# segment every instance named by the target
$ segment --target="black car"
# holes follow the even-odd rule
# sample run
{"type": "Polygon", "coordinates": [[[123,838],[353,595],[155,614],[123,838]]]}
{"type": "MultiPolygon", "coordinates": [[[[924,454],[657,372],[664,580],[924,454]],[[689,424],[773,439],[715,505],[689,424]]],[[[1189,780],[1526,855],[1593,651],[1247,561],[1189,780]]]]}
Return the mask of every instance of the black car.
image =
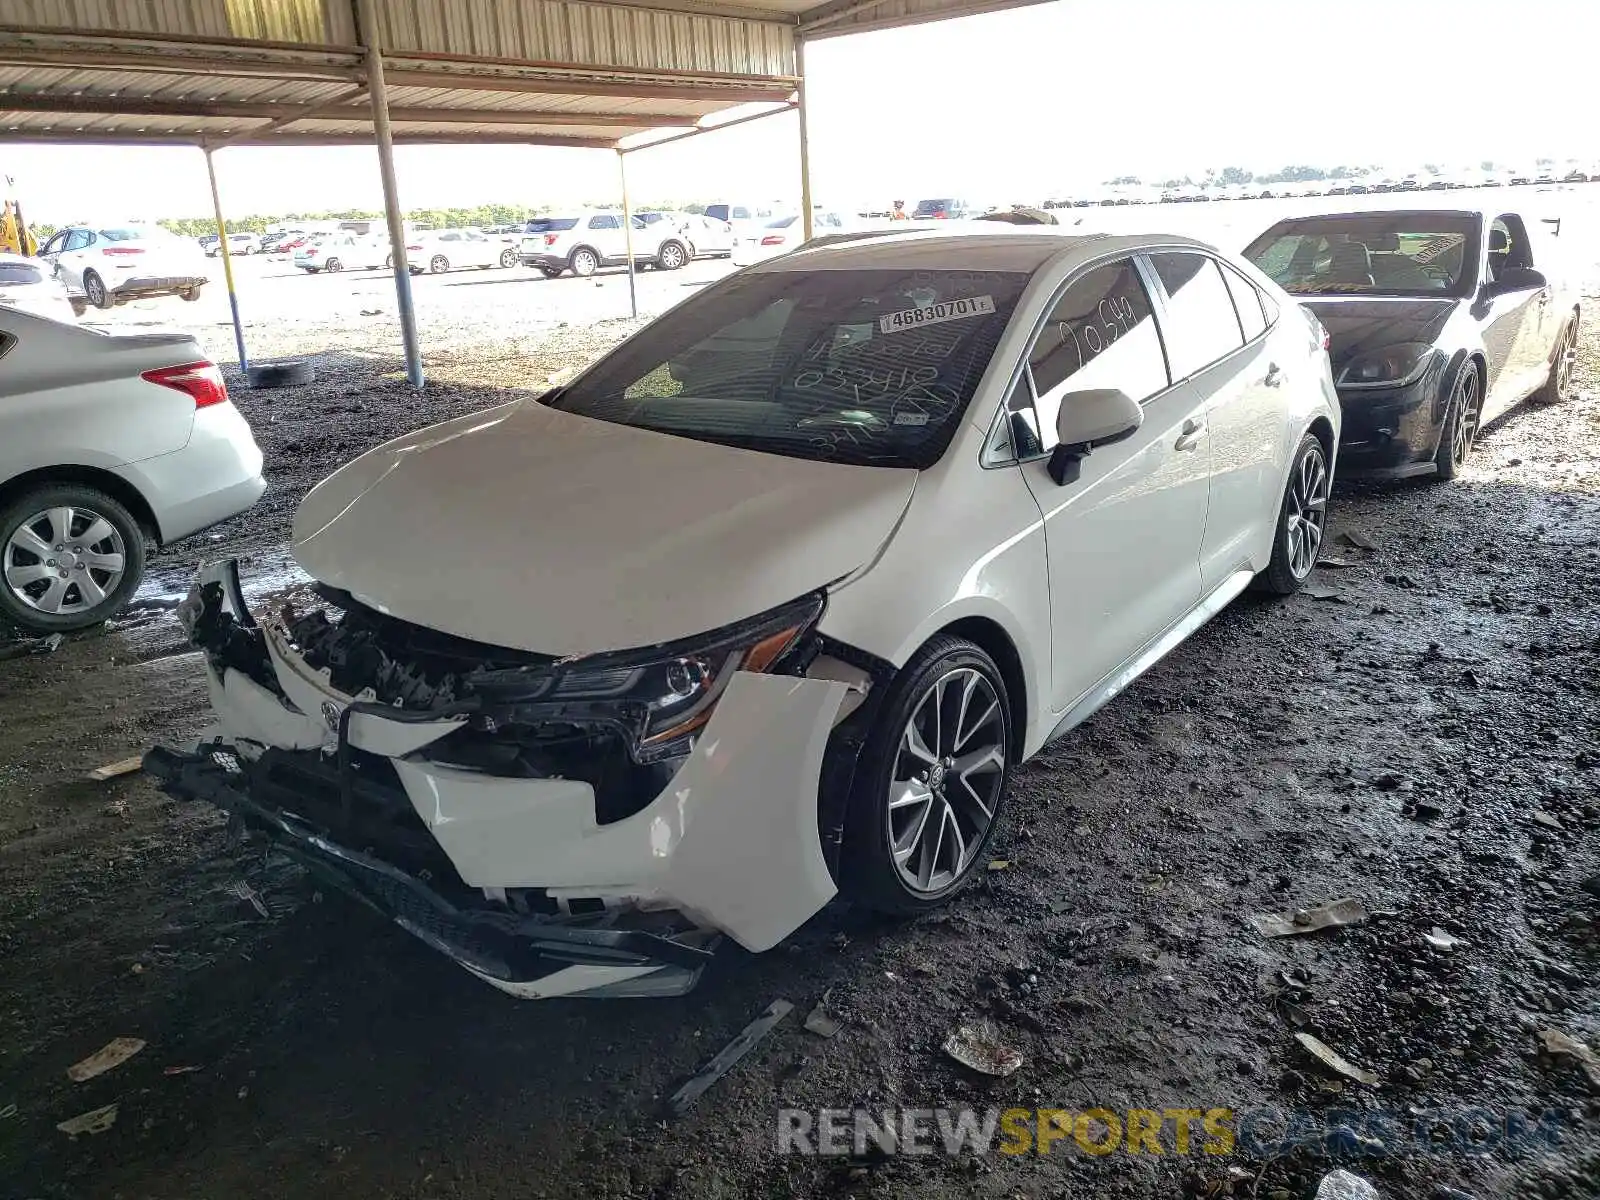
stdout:
{"type": "Polygon", "coordinates": [[[1476,211],[1398,210],[1292,218],[1272,226],[1247,248],[1244,255],[1315,314],[1329,333],[1331,365],[1343,413],[1339,473],[1400,477],[1434,474],[1449,480],[1460,471],[1480,426],[1531,395],[1550,403],[1568,398],[1580,316],[1577,295],[1559,289],[1535,266],[1524,220],[1517,214],[1476,211]]]}

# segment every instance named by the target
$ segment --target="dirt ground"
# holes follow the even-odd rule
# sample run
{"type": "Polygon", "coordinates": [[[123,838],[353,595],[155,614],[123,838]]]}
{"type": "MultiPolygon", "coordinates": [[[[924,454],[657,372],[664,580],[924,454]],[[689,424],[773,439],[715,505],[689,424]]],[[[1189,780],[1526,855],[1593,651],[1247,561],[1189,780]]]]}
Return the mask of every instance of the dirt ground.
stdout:
{"type": "MultiPolygon", "coordinates": [[[[1523,408],[1486,433],[1462,481],[1338,489],[1322,597],[1270,603],[1247,595],[1104,711],[1019,773],[993,869],[977,888],[937,916],[897,925],[832,906],[772,954],[722,953],[695,993],[679,1000],[521,1003],[500,996],[430,950],[255,848],[231,851],[214,811],[165,799],[138,775],[88,783],[86,769],[197,733],[206,715],[200,668],[168,613],[150,610],[0,671],[0,1197],[596,1197],[679,1200],[749,1197],[1308,1197],[1336,1157],[1393,1197],[1600,1197],[1600,1080],[1539,1049],[1543,1029],[1600,1042],[1600,322],[1589,321],[1578,375],[1583,398],[1558,409],[1523,408]],[[1272,1152],[1270,1137],[1222,1157],[1145,1153],[1087,1154],[1069,1139],[1047,1155],[813,1159],[776,1154],[777,1110],[857,1106],[1229,1109],[1348,1128],[1313,1151],[1272,1152]],[[1371,1140],[1378,1121],[1463,1112],[1544,1120],[1560,1144],[1531,1151],[1371,1140]],[[797,1010],[682,1118],[666,1115],[663,1099],[776,997],[797,1010]],[[940,1050],[953,1027],[982,1017],[1025,1059],[1010,1078],[981,1082],[940,1050]],[[1343,897],[1359,897],[1373,915],[1359,926],[1267,941],[1245,919],[1343,897]],[[66,1068],[120,1035],[149,1043],[126,1064],[82,1084],[66,1068]],[[1293,1039],[1310,1032],[1379,1079],[1342,1083],[1293,1039]],[[70,1138],[56,1123],[112,1103],[118,1116],[107,1132],[70,1138]],[[799,1019],[820,1002],[842,1028],[829,1040],[804,1030],[799,1019]],[[1424,941],[1435,929],[1460,941],[1446,952],[1424,941]]],[[[390,364],[340,351],[321,359],[319,384],[293,392],[235,392],[267,452],[271,489],[258,510],[158,558],[147,595],[183,591],[198,560],[236,552],[262,590],[284,587],[287,524],[304,489],[371,443],[497,401],[628,331],[620,323],[530,332],[513,362],[452,350],[429,363],[434,381],[420,405],[390,364]]]]}

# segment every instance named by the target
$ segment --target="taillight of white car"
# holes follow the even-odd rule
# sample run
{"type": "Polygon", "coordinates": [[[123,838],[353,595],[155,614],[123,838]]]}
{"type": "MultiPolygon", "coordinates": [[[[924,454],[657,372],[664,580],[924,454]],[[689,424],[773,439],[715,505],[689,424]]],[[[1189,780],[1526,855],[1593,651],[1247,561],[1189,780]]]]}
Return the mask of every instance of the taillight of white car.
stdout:
{"type": "Polygon", "coordinates": [[[193,397],[196,410],[228,402],[229,397],[221,369],[208,361],[199,361],[190,364],[155,369],[143,372],[140,377],[149,382],[184,392],[193,397]]]}

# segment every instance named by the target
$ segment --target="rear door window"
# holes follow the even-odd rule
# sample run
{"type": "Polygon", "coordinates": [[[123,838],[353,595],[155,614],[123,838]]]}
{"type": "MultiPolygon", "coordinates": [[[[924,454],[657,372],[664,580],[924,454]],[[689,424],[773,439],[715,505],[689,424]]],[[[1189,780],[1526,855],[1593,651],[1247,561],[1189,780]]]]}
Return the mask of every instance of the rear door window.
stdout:
{"type": "Polygon", "coordinates": [[[1028,356],[1038,405],[1037,426],[1045,450],[1054,447],[1059,407],[1072,393],[1104,388],[1119,389],[1141,404],[1169,386],[1169,379],[1150,299],[1132,259],[1121,259],[1093,268],[1071,282],[1054,305],[1028,356]]]}
{"type": "Polygon", "coordinates": [[[1150,260],[1167,294],[1166,314],[1162,323],[1173,381],[1189,377],[1243,346],[1244,340],[1230,293],[1217,262],[1204,255],[1192,252],[1171,251],[1150,254],[1150,260]]]}
{"type": "Polygon", "coordinates": [[[1266,330],[1267,322],[1260,293],[1258,289],[1237,272],[1223,265],[1224,278],[1234,302],[1243,335],[1246,342],[1252,341],[1266,330]]]}

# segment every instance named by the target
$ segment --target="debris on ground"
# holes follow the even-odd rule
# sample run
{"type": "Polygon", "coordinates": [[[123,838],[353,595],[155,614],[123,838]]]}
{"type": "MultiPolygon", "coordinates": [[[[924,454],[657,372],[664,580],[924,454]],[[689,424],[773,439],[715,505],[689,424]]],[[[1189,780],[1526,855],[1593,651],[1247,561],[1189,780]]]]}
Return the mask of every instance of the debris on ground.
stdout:
{"type": "Polygon", "coordinates": [[[1325,1065],[1337,1073],[1355,1081],[1370,1086],[1376,1086],[1380,1081],[1375,1074],[1351,1062],[1325,1043],[1308,1033],[1298,1032],[1293,1036],[1305,1049],[1325,1065]]]}
{"type": "Polygon", "coordinates": [[[1380,1200],[1380,1194],[1371,1182],[1344,1169],[1337,1169],[1323,1177],[1313,1200],[1380,1200]]]}
{"type": "Polygon", "coordinates": [[[1343,569],[1357,565],[1344,558],[1335,556],[1320,556],[1317,561],[1316,566],[1320,568],[1343,569]]]}
{"type": "Polygon", "coordinates": [[[1377,543],[1367,534],[1363,531],[1358,529],[1350,529],[1342,532],[1340,536],[1347,543],[1359,549],[1373,551],[1377,549],[1377,543]]]}
{"type": "Polygon", "coordinates": [[[87,779],[98,782],[105,781],[124,775],[136,772],[142,769],[142,755],[136,755],[98,767],[88,772],[87,779]]]}
{"type": "Polygon", "coordinates": [[[1296,910],[1288,916],[1269,913],[1250,914],[1249,920],[1264,937],[1273,938],[1310,933],[1331,927],[1339,927],[1361,923],[1368,919],[1370,913],[1360,899],[1348,898],[1296,910]]]}
{"type": "Polygon", "coordinates": [[[1537,810],[1531,814],[1531,820],[1535,823],[1550,829],[1563,832],[1565,828],[1557,817],[1550,813],[1541,810],[1537,810]]]}
{"type": "Polygon", "coordinates": [[[68,1068],[67,1075],[73,1082],[84,1082],[115,1068],[144,1049],[147,1043],[141,1039],[129,1037],[117,1037],[98,1051],[68,1068]]]}
{"type": "Polygon", "coordinates": [[[669,1104],[675,1114],[680,1115],[689,1109],[699,1097],[721,1078],[792,1011],[794,1006],[786,1000],[778,999],[773,1001],[762,1015],[749,1024],[669,1098],[669,1104]]]}
{"type": "Polygon", "coordinates": [[[52,653],[62,645],[64,640],[62,635],[58,633],[42,639],[33,639],[0,648],[0,662],[31,655],[52,653]]]}
{"type": "Polygon", "coordinates": [[[1438,927],[1434,927],[1429,933],[1423,935],[1425,942],[1434,949],[1443,952],[1448,952],[1464,944],[1461,939],[1438,927]]]}
{"type": "Polygon", "coordinates": [[[114,1103],[89,1111],[57,1124],[57,1129],[73,1137],[83,1134],[98,1134],[109,1130],[114,1124],[118,1115],[119,1103],[114,1103]]]}
{"type": "Polygon", "coordinates": [[[191,1065],[172,1065],[163,1068],[163,1076],[170,1077],[201,1071],[202,1067],[191,1065]]]}
{"type": "Polygon", "coordinates": [[[1010,861],[1006,859],[996,858],[989,861],[986,868],[991,872],[1002,871],[1010,867],[1010,861]]]}
{"type": "Polygon", "coordinates": [[[1344,603],[1345,599],[1342,593],[1335,589],[1313,586],[1305,586],[1300,589],[1299,594],[1313,600],[1344,603]]]}
{"type": "Polygon", "coordinates": [[[1023,1064],[1023,1056],[1019,1051],[1003,1043],[997,1030],[988,1021],[976,1021],[956,1028],[946,1039],[942,1048],[946,1055],[975,1072],[996,1077],[1006,1077],[1018,1070],[1023,1064]]]}
{"type": "Polygon", "coordinates": [[[261,917],[270,919],[270,913],[265,903],[259,894],[245,881],[241,879],[234,882],[229,890],[240,899],[249,903],[261,917]]]}
{"type": "Polygon", "coordinates": [[[1544,1029],[1539,1033],[1545,1052],[1555,1058],[1575,1062],[1583,1071],[1592,1087],[1600,1090],[1600,1057],[1584,1043],[1558,1030],[1544,1029]]]}
{"type": "Polygon", "coordinates": [[[807,1014],[803,1026],[806,1030],[823,1038],[832,1038],[840,1028],[839,1023],[827,1015],[821,1001],[807,1014]]]}

